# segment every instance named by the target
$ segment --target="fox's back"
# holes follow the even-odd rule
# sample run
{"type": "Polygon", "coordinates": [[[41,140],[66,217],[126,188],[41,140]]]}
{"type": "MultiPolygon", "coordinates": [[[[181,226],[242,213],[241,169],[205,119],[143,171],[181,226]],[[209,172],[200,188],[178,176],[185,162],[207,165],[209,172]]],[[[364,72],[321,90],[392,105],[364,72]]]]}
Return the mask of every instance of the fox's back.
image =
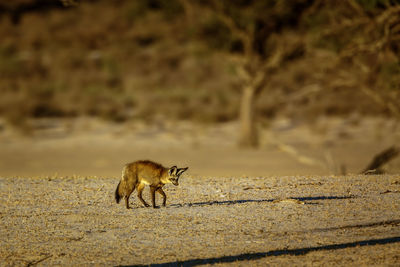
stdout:
{"type": "Polygon", "coordinates": [[[139,160],[141,161],[137,161],[127,164],[125,167],[124,171],[127,176],[128,179],[136,178],[137,182],[141,183],[142,182],[149,184],[155,183],[160,181],[160,179],[163,173],[163,172],[167,170],[160,164],[147,160],[139,160]]]}

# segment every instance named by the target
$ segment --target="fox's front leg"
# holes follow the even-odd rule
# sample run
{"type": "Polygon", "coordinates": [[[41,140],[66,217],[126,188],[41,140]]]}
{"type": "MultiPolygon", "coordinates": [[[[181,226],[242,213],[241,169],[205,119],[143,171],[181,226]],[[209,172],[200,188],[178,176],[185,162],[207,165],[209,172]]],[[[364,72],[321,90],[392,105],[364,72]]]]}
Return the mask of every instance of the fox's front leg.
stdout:
{"type": "Polygon", "coordinates": [[[161,187],[157,189],[157,192],[163,196],[163,205],[165,208],[166,204],[166,195],[164,191],[163,191],[161,187]]]}
{"type": "Polygon", "coordinates": [[[145,207],[149,207],[150,205],[146,203],[144,199],[142,197],[142,192],[144,188],[145,185],[143,184],[139,184],[137,188],[138,192],[138,197],[145,207]]]}
{"type": "Polygon", "coordinates": [[[130,209],[129,202],[129,197],[127,196],[125,196],[125,201],[127,210],[128,209],[130,209]]]}
{"type": "Polygon", "coordinates": [[[153,186],[151,186],[150,189],[152,202],[153,208],[159,208],[159,207],[155,205],[155,193],[157,189],[157,187],[153,186]]]}

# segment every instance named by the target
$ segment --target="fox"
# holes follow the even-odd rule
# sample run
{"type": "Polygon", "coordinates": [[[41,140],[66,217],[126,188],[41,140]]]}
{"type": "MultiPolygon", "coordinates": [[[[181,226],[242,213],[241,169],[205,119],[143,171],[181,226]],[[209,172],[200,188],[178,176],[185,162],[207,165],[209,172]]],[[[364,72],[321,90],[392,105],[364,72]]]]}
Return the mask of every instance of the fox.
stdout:
{"type": "Polygon", "coordinates": [[[162,188],[166,184],[171,183],[177,187],[179,184],[179,179],[183,172],[184,172],[189,168],[179,168],[174,166],[167,168],[158,163],[148,160],[141,160],[129,163],[124,166],[122,172],[122,177],[115,191],[115,198],[117,205],[123,197],[125,200],[126,208],[130,210],[129,202],[129,198],[133,191],[137,188],[137,195],[139,199],[145,207],[151,207],[142,197],[142,192],[146,184],[150,186],[151,199],[153,208],[157,208],[155,201],[155,192],[157,192],[163,196],[163,206],[166,207],[166,195],[162,188]]]}

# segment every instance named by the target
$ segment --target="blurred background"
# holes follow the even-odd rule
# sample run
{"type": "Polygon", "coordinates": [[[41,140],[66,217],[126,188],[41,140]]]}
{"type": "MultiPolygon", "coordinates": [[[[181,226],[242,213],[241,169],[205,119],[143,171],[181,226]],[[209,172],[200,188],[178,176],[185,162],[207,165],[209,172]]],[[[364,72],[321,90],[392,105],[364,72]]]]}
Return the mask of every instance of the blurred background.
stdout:
{"type": "Polygon", "coordinates": [[[385,163],[371,168],[377,172],[400,173],[399,145],[400,137],[400,0],[348,0],[338,1],[304,0],[108,0],[0,0],[0,176],[82,175],[108,177],[119,177],[123,164],[137,159],[151,159],[167,165],[189,166],[190,175],[230,176],[301,175],[305,174],[334,175],[365,172],[375,156],[384,155],[385,163]]]}

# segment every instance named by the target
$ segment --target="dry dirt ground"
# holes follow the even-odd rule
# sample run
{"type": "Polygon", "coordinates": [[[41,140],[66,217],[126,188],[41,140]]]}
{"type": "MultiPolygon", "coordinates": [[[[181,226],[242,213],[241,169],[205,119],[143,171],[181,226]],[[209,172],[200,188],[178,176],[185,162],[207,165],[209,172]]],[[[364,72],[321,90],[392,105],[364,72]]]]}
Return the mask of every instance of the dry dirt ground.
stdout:
{"type": "MultiPolygon", "coordinates": [[[[380,176],[357,175],[376,153],[400,141],[399,125],[395,122],[377,119],[345,119],[319,120],[310,128],[285,120],[277,120],[261,132],[261,148],[254,151],[236,149],[237,125],[232,123],[209,127],[187,123],[132,124],[114,125],[83,118],[73,121],[47,120],[37,121],[30,137],[20,137],[0,122],[0,266],[89,265],[175,265],[193,266],[206,264],[229,265],[281,265],[285,266],[300,265],[349,265],[400,266],[400,160],[396,159],[386,166],[388,174],[380,176]],[[123,164],[138,159],[151,159],[168,166],[190,167],[177,188],[169,184],[165,188],[168,198],[166,208],[155,209],[142,207],[135,194],[130,198],[134,209],[128,210],[114,202],[114,191],[119,180],[123,164]],[[347,176],[338,175],[345,167],[347,176]]],[[[150,201],[147,188],[143,197],[150,201]]]]}
{"type": "MultiPolygon", "coordinates": [[[[189,175],[182,178],[178,188],[168,184],[165,189],[168,197],[167,207],[156,209],[143,207],[135,196],[130,200],[134,209],[126,210],[123,204],[115,204],[113,195],[118,179],[83,177],[0,178],[0,260],[2,266],[61,265],[65,266],[88,265],[117,265],[194,266],[206,264],[260,266],[272,265],[291,266],[329,265],[400,266],[400,175],[365,176],[361,175],[337,176],[228,177],[193,177],[189,175]]],[[[150,200],[146,189],[145,199],[150,200]]]]}

